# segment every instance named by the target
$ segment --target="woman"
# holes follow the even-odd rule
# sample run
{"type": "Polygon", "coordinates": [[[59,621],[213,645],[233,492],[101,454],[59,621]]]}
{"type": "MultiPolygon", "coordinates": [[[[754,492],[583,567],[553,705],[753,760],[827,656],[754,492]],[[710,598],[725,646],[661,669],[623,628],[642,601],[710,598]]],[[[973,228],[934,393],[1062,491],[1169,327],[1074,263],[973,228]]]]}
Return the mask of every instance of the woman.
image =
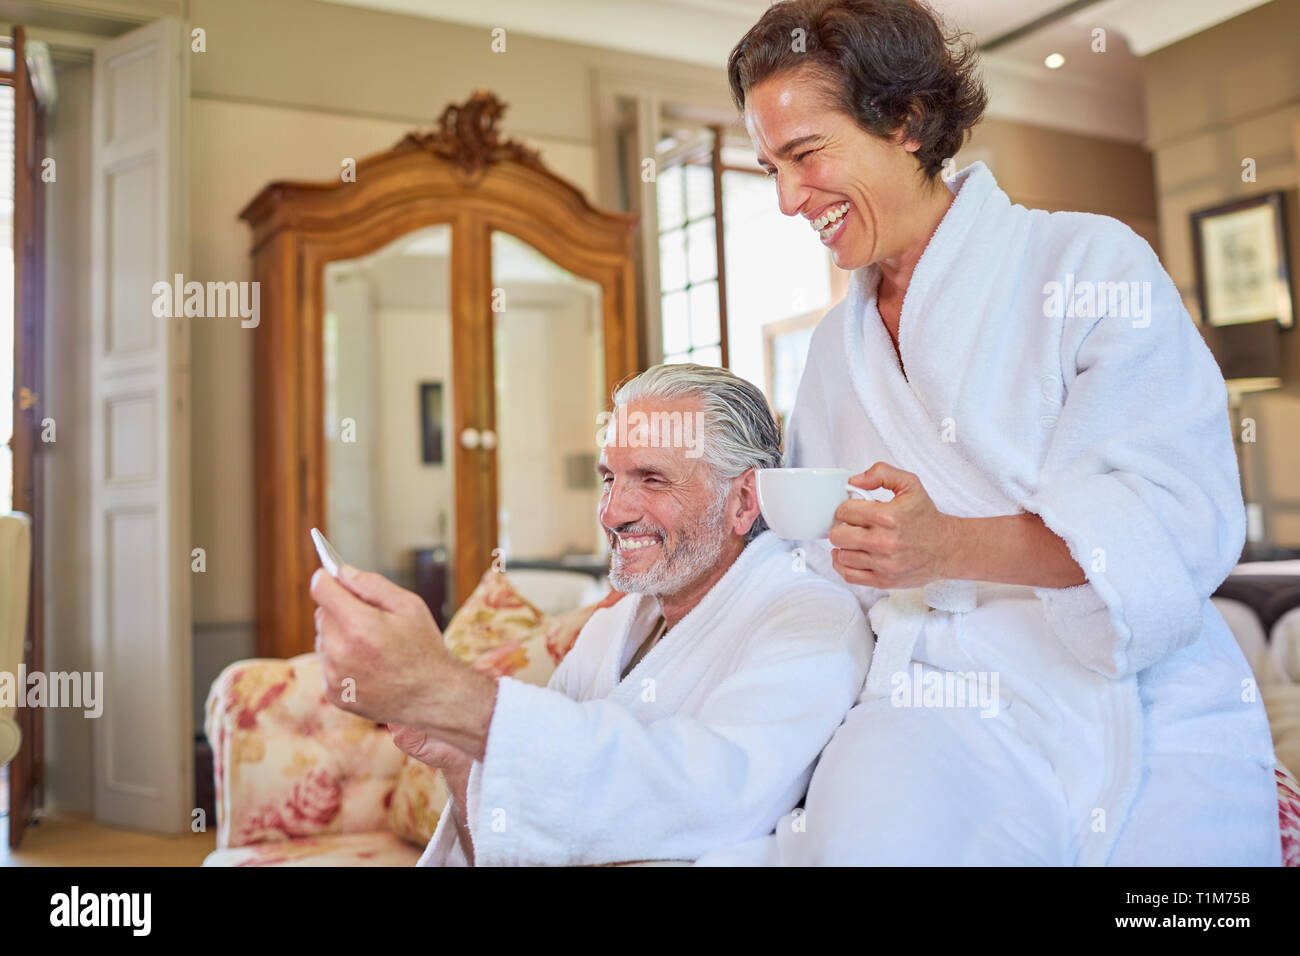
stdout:
{"type": "Polygon", "coordinates": [[[931,11],[914,0],[794,0],[773,5],[737,45],[728,62],[732,91],[785,214],[805,217],[840,267],[853,271],[849,292],[817,328],[790,422],[788,465],[848,467],[860,488],[892,491],[890,501],[846,501],[828,541],[807,543],[810,565],[853,586],[869,615],[878,643],[863,693],[821,758],[801,817],[784,822],[772,839],[703,861],[874,864],[1278,864],[1280,853],[1271,738],[1242,653],[1208,598],[1241,554],[1244,515],[1222,376],[1149,245],[1119,222],[1095,215],[1035,211],[1012,205],[982,163],[949,177],[950,161],[985,107],[972,52],[947,38],[931,11]]]}

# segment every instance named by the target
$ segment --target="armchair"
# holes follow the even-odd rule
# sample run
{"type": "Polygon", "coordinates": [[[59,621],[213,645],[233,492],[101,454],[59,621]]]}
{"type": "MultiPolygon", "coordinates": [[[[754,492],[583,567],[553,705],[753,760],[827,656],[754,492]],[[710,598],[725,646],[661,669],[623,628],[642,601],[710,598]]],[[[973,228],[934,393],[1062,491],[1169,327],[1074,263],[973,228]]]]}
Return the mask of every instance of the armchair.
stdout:
{"type": "MultiPolygon", "coordinates": [[[[14,512],[0,516],[0,671],[17,675],[24,658],[29,592],[31,553],[30,519],[24,513],[14,512]]],[[[22,739],[21,729],[15,718],[15,708],[0,706],[0,765],[7,763],[17,755],[22,739]]]]}

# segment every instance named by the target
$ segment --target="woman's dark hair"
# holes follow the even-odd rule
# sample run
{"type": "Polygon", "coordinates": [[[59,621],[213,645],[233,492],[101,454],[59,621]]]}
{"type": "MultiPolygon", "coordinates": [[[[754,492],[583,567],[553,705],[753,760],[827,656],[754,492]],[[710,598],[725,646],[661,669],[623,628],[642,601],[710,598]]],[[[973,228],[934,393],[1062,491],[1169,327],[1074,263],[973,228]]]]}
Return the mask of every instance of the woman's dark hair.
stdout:
{"type": "Polygon", "coordinates": [[[728,77],[735,106],[743,112],[746,93],[757,83],[780,73],[807,67],[828,84],[834,98],[831,105],[851,116],[864,131],[887,138],[902,128],[905,140],[916,139],[921,145],[915,155],[931,181],[940,173],[945,160],[955,155],[984,111],[987,99],[978,71],[976,52],[960,33],[948,33],[938,16],[918,0],[786,0],[773,4],[737,44],[728,58],[728,77]]]}

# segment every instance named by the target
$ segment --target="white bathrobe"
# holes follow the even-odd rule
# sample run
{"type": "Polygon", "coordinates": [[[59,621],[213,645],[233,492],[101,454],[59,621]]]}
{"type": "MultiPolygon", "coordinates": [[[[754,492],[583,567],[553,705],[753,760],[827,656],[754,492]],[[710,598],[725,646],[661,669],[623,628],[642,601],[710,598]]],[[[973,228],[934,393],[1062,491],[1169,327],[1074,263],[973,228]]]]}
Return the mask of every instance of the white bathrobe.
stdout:
{"type": "MultiPolygon", "coordinates": [[[[767,531],[748,544],[719,582],[620,680],[621,671],[659,616],[657,601],[647,595],[631,595],[593,615],[545,689],[501,677],[483,761],[474,763],[468,783],[467,814],[477,864],[571,865],[651,860],[694,860],[708,850],[764,835],[803,798],[816,758],[859,695],[870,660],[873,642],[861,608],[850,593],[809,570],[791,546],[767,531]]],[[[419,865],[465,865],[449,806],[421,859],[419,865]]]]}
{"type": "MultiPolygon", "coordinates": [[[[1271,734],[1244,658],[1209,596],[1236,563],[1244,538],[1244,512],[1222,376],[1150,246],[1116,220],[1089,214],[1030,210],[1011,204],[983,163],[975,163],[949,186],[957,195],[915,268],[899,321],[902,368],[876,306],[877,267],[856,270],[846,297],[815,330],[789,429],[787,464],[864,470],[880,460],[917,474],[940,511],[969,518],[1035,512],[1067,545],[1089,580],[1081,586],[1052,590],[950,581],[890,592],[855,586],[878,641],[863,697],[822,756],[798,828],[784,820],[772,838],[704,858],[703,863],[1277,864],[1280,854],[1271,734]],[[996,716],[936,695],[926,707],[918,690],[955,674],[970,675],[999,696],[996,716]]],[[[808,543],[810,565],[836,581],[828,541],[808,543]]]]}

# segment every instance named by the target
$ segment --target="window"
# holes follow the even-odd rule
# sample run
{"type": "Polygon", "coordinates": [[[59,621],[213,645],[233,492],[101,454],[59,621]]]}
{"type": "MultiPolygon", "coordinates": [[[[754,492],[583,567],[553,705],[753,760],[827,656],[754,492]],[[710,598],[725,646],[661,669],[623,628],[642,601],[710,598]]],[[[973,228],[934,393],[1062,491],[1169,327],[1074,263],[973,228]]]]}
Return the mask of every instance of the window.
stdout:
{"type": "Polygon", "coordinates": [[[723,365],[763,388],[778,415],[785,417],[793,401],[790,382],[797,384],[806,354],[810,331],[831,304],[833,267],[829,254],[801,217],[787,217],[780,212],[773,183],[760,171],[747,137],[716,127],[685,126],[662,138],[658,148],[657,200],[663,361],[723,365]],[[716,228],[720,210],[723,230],[716,228]]]}
{"type": "Polygon", "coordinates": [[[709,365],[722,365],[724,353],[719,278],[713,171],[711,165],[688,162],[665,169],[658,177],[660,292],[664,361],[668,363],[687,362],[709,365]]]}

